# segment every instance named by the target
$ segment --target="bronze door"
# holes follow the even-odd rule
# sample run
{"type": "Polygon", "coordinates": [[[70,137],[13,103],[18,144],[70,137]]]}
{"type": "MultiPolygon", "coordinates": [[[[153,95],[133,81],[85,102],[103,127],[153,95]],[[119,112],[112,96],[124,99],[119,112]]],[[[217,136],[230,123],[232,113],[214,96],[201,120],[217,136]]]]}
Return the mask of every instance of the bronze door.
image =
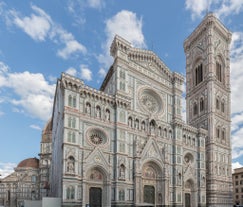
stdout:
{"type": "Polygon", "coordinates": [[[144,187],[144,201],[145,203],[149,203],[154,204],[155,202],[155,190],[154,186],[146,185],[144,187]]]}
{"type": "Polygon", "coordinates": [[[190,193],[185,193],[185,207],[191,207],[191,197],[190,193]]]}
{"type": "Polygon", "coordinates": [[[90,190],[89,195],[89,199],[90,207],[102,207],[102,189],[100,188],[95,187],[91,187],[90,190]]]}

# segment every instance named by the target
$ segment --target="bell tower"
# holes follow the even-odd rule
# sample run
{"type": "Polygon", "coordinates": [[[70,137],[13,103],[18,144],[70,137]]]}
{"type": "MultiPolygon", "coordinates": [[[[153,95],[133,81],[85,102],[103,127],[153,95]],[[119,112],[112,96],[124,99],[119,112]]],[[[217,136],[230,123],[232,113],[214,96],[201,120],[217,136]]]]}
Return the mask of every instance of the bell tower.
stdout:
{"type": "Polygon", "coordinates": [[[207,172],[206,179],[207,183],[206,188],[206,193],[207,207],[227,207],[232,206],[232,187],[231,164],[231,118],[230,79],[230,53],[229,49],[231,40],[231,33],[212,13],[208,13],[200,24],[184,42],[184,49],[186,57],[186,93],[187,123],[195,127],[208,130],[208,135],[206,145],[206,164],[207,172]]]}

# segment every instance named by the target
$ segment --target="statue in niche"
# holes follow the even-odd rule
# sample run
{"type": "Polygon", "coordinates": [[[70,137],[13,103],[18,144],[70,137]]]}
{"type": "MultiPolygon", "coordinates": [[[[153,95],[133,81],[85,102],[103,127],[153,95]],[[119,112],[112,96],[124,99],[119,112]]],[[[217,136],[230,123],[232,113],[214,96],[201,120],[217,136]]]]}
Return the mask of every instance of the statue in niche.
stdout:
{"type": "Polygon", "coordinates": [[[125,179],[125,167],[122,163],[119,170],[119,178],[121,179],[125,179]]]}
{"type": "Polygon", "coordinates": [[[101,111],[100,107],[96,107],[96,117],[99,118],[101,117],[101,111]]]}
{"type": "Polygon", "coordinates": [[[107,121],[110,121],[110,112],[107,108],[105,117],[107,121]]]}
{"type": "Polygon", "coordinates": [[[91,113],[91,106],[88,102],[86,105],[86,113],[90,115],[91,113]]]}

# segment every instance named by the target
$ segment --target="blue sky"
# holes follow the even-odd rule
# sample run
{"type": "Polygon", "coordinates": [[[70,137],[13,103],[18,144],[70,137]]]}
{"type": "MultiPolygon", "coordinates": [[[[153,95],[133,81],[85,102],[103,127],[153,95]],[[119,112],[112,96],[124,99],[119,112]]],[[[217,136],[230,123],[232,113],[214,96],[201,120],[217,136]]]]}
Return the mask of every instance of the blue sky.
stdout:
{"type": "Polygon", "coordinates": [[[31,157],[38,157],[42,130],[51,115],[56,79],[60,77],[61,72],[67,72],[84,80],[87,85],[98,89],[110,65],[112,60],[109,54],[109,47],[115,34],[119,35],[128,40],[136,47],[152,50],[160,57],[171,70],[185,74],[185,57],[183,47],[183,42],[186,38],[200,22],[207,11],[214,12],[228,29],[233,33],[231,48],[232,121],[232,144],[233,168],[243,166],[243,98],[241,90],[243,89],[243,0],[187,0],[183,1],[173,0],[124,0],[120,1],[114,0],[46,0],[38,1],[0,0],[0,127],[1,131],[0,142],[0,174],[7,175],[21,160],[31,157]]]}

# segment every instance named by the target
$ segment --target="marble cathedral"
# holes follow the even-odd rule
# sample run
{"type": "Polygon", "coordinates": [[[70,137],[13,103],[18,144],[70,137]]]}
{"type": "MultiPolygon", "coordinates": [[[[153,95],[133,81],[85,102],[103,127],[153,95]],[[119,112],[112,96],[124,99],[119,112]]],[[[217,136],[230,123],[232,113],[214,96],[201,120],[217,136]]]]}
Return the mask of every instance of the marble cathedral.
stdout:
{"type": "Polygon", "coordinates": [[[184,48],[186,59],[186,106],[187,120],[183,122],[182,113],[182,106],[184,77],[176,72],[172,72],[154,52],[133,47],[130,43],[121,37],[115,36],[110,48],[110,52],[114,60],[99,90],[87,86],[82,80],[64,73],[57,82],[53,111],[52,124],[52,161],[50,173],[50,195],[63,198],[63,206],[105,207],[114,206],[197,207],[232,207],[232,195],[230,125],[230,63],[229,48],[231,40],[231,34],[213,14],[209,13],[192,33],[184,42],[184,48]]]}

